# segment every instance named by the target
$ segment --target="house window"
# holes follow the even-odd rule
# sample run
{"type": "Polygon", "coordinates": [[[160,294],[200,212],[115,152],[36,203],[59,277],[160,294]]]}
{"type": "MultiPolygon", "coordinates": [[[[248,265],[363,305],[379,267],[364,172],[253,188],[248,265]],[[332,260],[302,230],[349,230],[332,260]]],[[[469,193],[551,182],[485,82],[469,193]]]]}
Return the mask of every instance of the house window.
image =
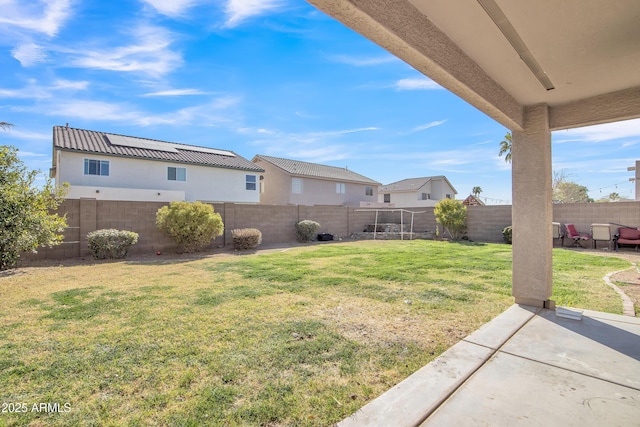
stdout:
{"type": "Polygon", "coordinates": [[[390,203],[390,194],[384,194],[384,203],[390,203]]]}
{"type": "Polygon", "coordinates": [[[446,194],[446,198],[449,199],[453,198],[452,197],[451,194],[446,194]]]}
{"type": "Polygon", "coordinates": [[[257,189],[257,185],[256,176],[254,175],[246,175],[246,190],[250,190],[254,191],[257,189]]]}
{"type": "Polygon", "coordinates": [[[427,200],[431,199],[430,194],[431,193],[421,193],[421,200],[427,200]]]}
{"type": "Polygon", "coordinates": [[[168,177],[167,179],[171,181],[186,181],[186,168],[176,167],[168,167],[168,177]]]}
{"type": "Polygon", "coordinates": [[[88,159],[84,159],[84,175],[92,175],[109,176],[109,161],[88,159]]]}
{"type": "Polygon", "coordinates": [[[373,187],[369,186],[366,186],[365,189],[365,195],[368,196],[373,196],[373,187]]]}
{"type": "Polygon", "coordinates": [[[302,178],[292,178],[292,193],[295,194],[301,194],[303,190],[303,187],[302,178]]]}
{"type": "Polygon", "coordinates": [[[346,191],[346,184],[344,183],[336,183],[336,193],[339,194],[344,194],[346,191]]]}

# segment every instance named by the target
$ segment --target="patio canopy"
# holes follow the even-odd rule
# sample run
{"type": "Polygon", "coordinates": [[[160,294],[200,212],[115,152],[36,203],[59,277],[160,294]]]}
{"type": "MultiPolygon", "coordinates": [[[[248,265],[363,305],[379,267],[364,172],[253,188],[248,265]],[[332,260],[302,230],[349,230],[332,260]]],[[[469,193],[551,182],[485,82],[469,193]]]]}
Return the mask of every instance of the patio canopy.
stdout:
{"type": "Polygon", "coordinates": [[[513,267],[513,293],[516,303],[551,307],[552,196],[551,187],[551,131],[636,118],[640,116],[640,0],[541,0],[522,2],[505,0],[307,0],[312,4],[387,50],[499,122],[512,131],[513,267]]]}

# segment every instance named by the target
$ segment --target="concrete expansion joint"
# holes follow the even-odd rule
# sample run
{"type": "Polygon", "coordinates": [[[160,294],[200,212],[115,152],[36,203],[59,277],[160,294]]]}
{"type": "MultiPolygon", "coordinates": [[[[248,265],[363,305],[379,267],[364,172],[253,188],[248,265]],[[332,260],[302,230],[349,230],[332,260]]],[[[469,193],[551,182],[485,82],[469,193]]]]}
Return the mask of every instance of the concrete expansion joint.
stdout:
{"type": "Polygon", "coordinates": [[[478,372],[498,354],[500,353],[511,354],[502,350],[502,348],[521,330],[534,319],[536,318],[542,309],[538,307],[531,307],[536,309],[535,313],[527,320],[495,347],[481,344],[471,340],[467,340],[468,336],[460,340],[480,347],[486,348],[491,351],[482,362],[473,370],[469,372],[464,380],[460,382],[460,384],[440,401],[432,410],[428,412],[422,421],[423,422],[443,405],[463,387],[465,383],[469,382],[474,376],[478,372]]]}

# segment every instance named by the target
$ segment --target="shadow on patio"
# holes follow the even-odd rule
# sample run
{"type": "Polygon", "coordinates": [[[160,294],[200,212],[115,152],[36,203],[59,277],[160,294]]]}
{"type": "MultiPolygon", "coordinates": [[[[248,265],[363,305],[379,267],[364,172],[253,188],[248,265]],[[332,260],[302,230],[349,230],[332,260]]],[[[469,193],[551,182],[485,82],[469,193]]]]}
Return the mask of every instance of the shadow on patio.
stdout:
{"type": "Polygon", "coordinates": [[[513,305],[501,315],[461,341],[438,358],[340,423],[341,427],[355,426],[484,425],[490,426],[539,425],[626,426],[640,424],[640,318],[584,310],[579,321],[558,316],[555,311],[519,305],[513,305]]]}

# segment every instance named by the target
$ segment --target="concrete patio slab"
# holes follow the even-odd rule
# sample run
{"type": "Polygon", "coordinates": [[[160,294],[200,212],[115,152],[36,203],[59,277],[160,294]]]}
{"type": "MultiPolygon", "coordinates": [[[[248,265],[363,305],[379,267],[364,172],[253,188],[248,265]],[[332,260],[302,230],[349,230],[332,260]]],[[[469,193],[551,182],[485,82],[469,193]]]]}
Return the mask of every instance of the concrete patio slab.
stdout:
{"type": "Polygon", "coordinates": [[[621,426],[640,425],[640,319],[584,310],[580,321],[556,316],[556,311],[515,305],[461,341],[439,357],[340,423],[339,426],[430,426],[434,425],[537,426],[621,426]]]}
{"type": "Polygon", "coordinates": [[[581,321],[558,318],[553,311],[544,310],[527,324],[510,340],[501,348],[502,352],[591,376],[623,385],[640,389],[640,337],[637,333],[640,329],[640,319],[619,316],[615,318],[595,318],[584,315],[581,321]]]}
{"type": "Polygon", "coordinates": [[[490,426],[494,427],[531,426],[638,426],[640,406],[640,391],[610,383],[594,377],[583,375],[513,355],[499,353],[493,358],[468,382],[464,385],[421,426],[490,426]]]}

